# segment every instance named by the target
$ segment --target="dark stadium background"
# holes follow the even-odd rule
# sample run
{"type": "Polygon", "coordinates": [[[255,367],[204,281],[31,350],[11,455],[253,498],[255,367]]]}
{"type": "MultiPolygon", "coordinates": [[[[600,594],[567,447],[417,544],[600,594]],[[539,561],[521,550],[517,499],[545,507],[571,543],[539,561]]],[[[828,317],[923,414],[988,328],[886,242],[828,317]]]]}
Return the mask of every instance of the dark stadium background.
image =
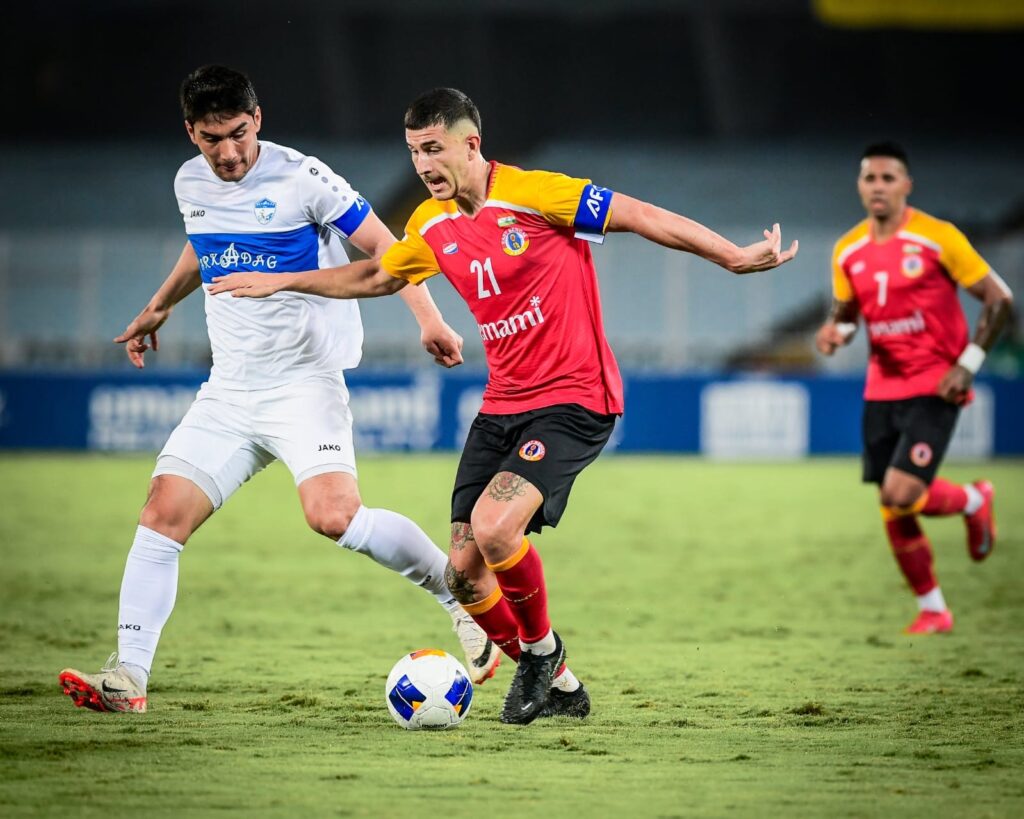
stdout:
{"type": "MultiPolygon", "coordinates": [[[[1014,108],[1021,88],[1024,4],[919,0],[887,5],[865,0],[597,0],[563,3],[494,0],[204,3],[124,2],[24,4],[5,12],[0,77],[4,113],[0,125],[0,446],[100,446],[87,418],[95,385],[144,385],[109,340],[137,312],[165,274],[183,238],[170,184],[177,166],[195,152],[183,133],[175,92],[184,74],[202,63],[222,62],[250,73],[265,111],[264,137],[322,156],[360,188],[396,231],[424,192],[410,171],[400,129],[403,106],[427,86],[455,85],[470,93],[483,111],[485,156],[586,176],[698,218],[737,241],[752,241],[775,219],[803,246],[793,265],[757,280],[732,281],[708,266],[668,257],[626,237],[614,237],[599,255],[610,338],[633,382],[633,418],[646,418],[646,395],[673,389],[685,433],[624,438],[626,448],[702,451],[701,398],[708,386],[744,373],[790,378],[809,394],[809,452],[855,450],[857,401],[865,351],[863,337],[835,361],[821,362],[809,342],[828,300],[828,255],[832,241],[863,215],[853,190],[859,150],[870,140],[897,138],[909,148],[918,185],[912,202],[961,226],[1018,293],[1024,292],[1024,162],[1014,108]],[[74,393],[79,409],[17,427],[18,409],[74,393]],[[846,437],[822,438],[817,412],[849,428],[846,437]],[[821,371],[848,383],[842,393],[822,392],[821,371]]],[[[384,385],[407,387],[405,419],[421,401],[436,400],[442,424],[465,410],[463,382],[437,379],[417,349],[414,328],[397,301],[366,306],[366,369],[385,372],[384,385]]],[[[157,404],[139,412],[163,419],[122,440],[124,446],[155,445],[177,405],[158,390],[193,389],[208,363],[200,300],[196,297],[176,311],[153,363],[157,404]]],[[[993,439],[974,453],[1024,452],[1024,442],[999,408],[1018,396],[1021,346],[1013,329],[985,367],[994,380],[976,435],[993,439]]],[[[433,288],[441,307],[467,339],[468,370],[483,366],[473,323],[442,281],[433,288]]],[[[455,421],[435,436],[394,442],[399,447],[458,445],[455,421]]],[[[370,421],[364,445],[388,447],[388,432],[370,421]]],[[[770,409],[790,406],[758,393],[770,409]]]]}

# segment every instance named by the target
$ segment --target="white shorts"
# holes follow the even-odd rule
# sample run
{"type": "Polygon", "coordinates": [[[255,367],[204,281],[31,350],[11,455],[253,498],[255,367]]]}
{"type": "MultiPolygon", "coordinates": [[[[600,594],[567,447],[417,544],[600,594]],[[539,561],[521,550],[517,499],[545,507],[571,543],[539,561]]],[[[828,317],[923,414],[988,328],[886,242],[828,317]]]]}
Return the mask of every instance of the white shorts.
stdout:
{"type": "Polygon", "coordinates": [[[318,375],[274,389],[247,391],[224,389],[204,383],[183,419],[171,434],[158,458],[153,475],[172,474],[191,480],[204,491],[217,510],[245,481],[279,458],[290,470],[297,484],[311,477],[331,472],[344,472],[356,476],[351,413],[348,405],[349,395],[342,374],[318,375]]]}

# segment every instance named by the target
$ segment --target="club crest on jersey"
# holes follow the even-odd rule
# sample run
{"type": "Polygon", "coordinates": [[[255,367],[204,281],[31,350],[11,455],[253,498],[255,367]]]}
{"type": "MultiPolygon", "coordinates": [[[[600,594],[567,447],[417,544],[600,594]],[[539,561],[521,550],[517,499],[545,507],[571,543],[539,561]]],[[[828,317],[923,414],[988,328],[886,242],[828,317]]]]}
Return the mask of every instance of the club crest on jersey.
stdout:
{"type": "Polygon", "coordinates": [[[510,215],[506,215],[498,217],[497,222],[498,227],[502,228],[506,228],[511,226],[517,223],[516,216],[508,214],[510,215]]]}
{"type": "Polygon", "coordinates": [[[277,204],[268,198],[264,198],[255,203],[254,210],[257,221],[262,225],[270,224],[276,212],[277,204]]]}
{"type": "Polygon", "coordinates": [[[910,459],[913,464],[921,468],[928,466],[932,460],[933,454],[931,447],[926,442],[920,442],[912,446],[910,453],[910,459]]]}
{"type": "Polygon", "coordinates": [[[538,440],[531,440],[524,444],[520,449],[518,453],[523,460],[534,462],[543,459],[546,453],[546,449],[542,442],[538,440]]]}
{"type": "Polygon", "coordinates": [[[915,278],[921,275],[924,270],[924,262],[920,255],[909,255],[902,258],[901,268],[904,276],[911,278],[915,278]]]}
{"type": "Polygon", "coordinates": [[[505,254],[515,257],[524,253],[529,246],[529,238],[525,232],[519,227],[511,227],[504,231],[501,237],[501,246],[505,254]]]}
{"type": "Polygon", "coordinates": [[[442,248],[442,253],[445,255],[452,255],[458,252],[458,245],[454,242],[445,244],[442,248]]]}

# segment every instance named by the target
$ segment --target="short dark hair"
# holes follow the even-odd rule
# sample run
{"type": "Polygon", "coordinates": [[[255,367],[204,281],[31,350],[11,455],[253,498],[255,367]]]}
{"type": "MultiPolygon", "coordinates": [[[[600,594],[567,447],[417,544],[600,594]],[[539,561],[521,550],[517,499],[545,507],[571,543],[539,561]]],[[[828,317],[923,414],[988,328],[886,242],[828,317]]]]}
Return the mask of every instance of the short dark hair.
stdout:
{"type": "Polygon", "coordinates": [[[862,154],[862,159],[877,157],[886,157],[896,159],[903,163],[909,173],[910,167],[909,158],[903,147],[897,143],[892,141],[884,141],[882,142],[874,143],[866,147],[862,154]]]}
{"type": "Polygon", "coordinates": [[[417,130],[440,124],[449,129],[464,118],[473,122],[478,132],[482,134],[481,118],[477,107],[465,93],[453,88],[436,88],[422,94],[414,100],[405,113],[404,124],[406,129],[417,130]]]}
{"type": "Polygon", "coordinates": [[[209,116],[219,121],[238,114],[255,114],[258,102],[255,90],[250,80],[244,73],[219,65],[207,65],[199,68],[190,73],[181,84],[179,99],[185,120],[192,124],[209,116]]]}

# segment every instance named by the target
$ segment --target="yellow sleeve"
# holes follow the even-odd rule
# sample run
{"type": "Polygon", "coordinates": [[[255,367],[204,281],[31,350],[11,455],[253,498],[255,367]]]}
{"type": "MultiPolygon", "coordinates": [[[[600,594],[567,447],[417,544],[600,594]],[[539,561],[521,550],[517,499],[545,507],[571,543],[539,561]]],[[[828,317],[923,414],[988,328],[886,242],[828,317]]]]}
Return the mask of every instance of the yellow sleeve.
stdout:
{"type": "Polygon", "coordinates": [[[550,171],[535,170],[509,176],[507,186],[495,197],[500,199],[508,197],[508,201],[516,202],[537,211],[547,222],[555,225],[575,228],[577,237],[599,242],[607,229],[613,192],[606,188],[593,184],[591,180],[571,177],[550,171]]]}
{"type": "Polygon", "coordinates": [[[844,271],[839,263],[839,258],[844,246],[841,242],[834,247],[832,259],[832,275],[833,295],[836,300],[842,302],[850,302],[855,300],[855,295],[849,280],[844,271]]]}
{"type": "Polygon", "coordinates": [[[412,221],[407,224],[405,236],[387,250],[381,260],[382,267],[388,274],[407,281],[412,284],[417,284],[439,273],[439,266],[432,250],[415,228],[412,221]]]}
{"type": "Polygon", "coordinates": [[[973,247],[963,233],[950,223],[942,223],[940,234],[936,237],[942,249],[940,254],[939,261],[955,281],[965,288],[974,285],[988,275],[990,268],[988,264],[973,247]]]}

